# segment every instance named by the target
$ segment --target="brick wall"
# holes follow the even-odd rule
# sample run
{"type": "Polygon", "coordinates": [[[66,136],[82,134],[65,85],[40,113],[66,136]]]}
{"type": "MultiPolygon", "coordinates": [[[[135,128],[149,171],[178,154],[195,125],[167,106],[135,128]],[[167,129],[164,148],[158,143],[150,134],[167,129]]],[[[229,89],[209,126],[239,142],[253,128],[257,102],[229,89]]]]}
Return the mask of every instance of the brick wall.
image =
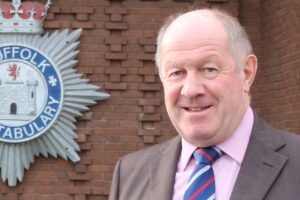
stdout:
{"type": "Polygon", "coordinates": [[[164,107],[162,88],[154,65],[153,58],[155,51],[155,42],[157,31],[166,16],[170,14],[193,7],[208,6],[217,6],[225,8],[239,18],[250,34],[250,38],[254,42],[256,52],[261,60],[259,74],[253,89],[253,103],[257,110],[276,126],[300,132],[297,123],[297,99],[300,99],[297,81],[299,82],[300,72],[297,66],[299,39],[296,29],[299,29],[299,15],[295,9],[299,9],[299,5],[294,8],[295,1],[266,0],[261,3],[257,0],[110,0],[54,0],[45,24],[46,31],[51,31],[68,28],[72,29],[83,28],[80,46],[79,62],[76,69],[95,84],[101,86],[105,91],[111,94],[111,98],[94,106],[78,120],[77,125],[78,142],[81,149],[80,155],[81,161],[74,164],[61,159],[38,157],[25,174],[23,182],[16,187],[10,188],[1,182],[0,199],[19,200],[99,200],[106,199],[109,192],[111,178],[114,165],[119,157],[128,153],[165,140],[172,137],[176,134],[169,120],[164,107]],[[284,115],[285,122],[280,121],[284,115]]]}
{"type": "Polygon", "coordinates": [[[300,117],[300,72],[299,68],[300,60],[300,2],[295,0],[288,0],[284,1],[276,0],[266,0],[261,2],[261,56],[259,76],[255,89],[254,98],[254,104],[260,113],[268,121],[274,126],[283,129],[291,131],[300,134],[300,125],[299,121],[300,117]]]}

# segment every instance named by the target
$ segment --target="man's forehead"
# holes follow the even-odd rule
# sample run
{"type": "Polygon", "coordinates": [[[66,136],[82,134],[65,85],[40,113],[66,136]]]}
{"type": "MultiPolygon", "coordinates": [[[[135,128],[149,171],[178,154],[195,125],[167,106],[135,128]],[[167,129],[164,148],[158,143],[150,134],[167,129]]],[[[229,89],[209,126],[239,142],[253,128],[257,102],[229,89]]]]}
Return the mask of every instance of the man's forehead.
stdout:
{"type": "Polygon", "coordinates": [[[210,40],[222,40],[227,38],[227,34],[225,29],[223,25],[217,17],[213,15],[211,11],[205,10],[192,11],[182,15],[175,19],[170,25],[167,29],[162,40],[162,44],[172,44],[176,42],[184,43],[189,41],[193,41],[197,40],[198,41],[203,40],[201,41],[210,40]]]}

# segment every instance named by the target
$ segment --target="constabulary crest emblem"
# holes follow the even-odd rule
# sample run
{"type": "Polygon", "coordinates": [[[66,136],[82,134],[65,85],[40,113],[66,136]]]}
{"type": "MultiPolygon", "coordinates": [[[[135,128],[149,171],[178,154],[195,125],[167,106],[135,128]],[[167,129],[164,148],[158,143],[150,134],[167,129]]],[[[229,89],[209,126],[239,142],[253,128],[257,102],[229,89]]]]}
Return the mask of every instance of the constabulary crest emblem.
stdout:
{"type": "Polygon", "coordinates": [[[0,128],[0,163],[2,180],[10,186],[14,186],[23,179],[25,169],[29,169],[30,164],[34,162],[34,157],[40,155],[58,157],[75,162],[81,160],[78,154],[79,146],[76,142],[75,123],[77,117],[82,116],[82,112],[89,110],[88,106],[95,104],[97,100],[102,100],[109,97],[108,93],[100,92],[100,87],[88,83],[87,79],[82,78],[81,74],[76,73],[75,67],[77,62],[76,57],[80,53],[77,49],[79,44],[78,39],[82,33],[81,29],[70,32],[66,30],[43,34],[42,24],[51,3],[49,0],[44,4],[36,2],[23,2],[17,0],[10,2],[0,2],[0,128]]]}

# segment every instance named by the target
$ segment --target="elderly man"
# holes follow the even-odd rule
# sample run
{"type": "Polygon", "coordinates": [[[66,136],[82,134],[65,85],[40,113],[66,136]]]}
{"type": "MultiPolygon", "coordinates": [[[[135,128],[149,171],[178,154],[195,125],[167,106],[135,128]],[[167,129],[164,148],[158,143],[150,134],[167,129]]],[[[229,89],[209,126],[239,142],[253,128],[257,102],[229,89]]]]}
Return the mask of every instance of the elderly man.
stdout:
{"type": "Polygon", "coordinates": [[[188,12],[172,18],[161,28],[158,38],[156,62],[164,89],[166,109],[171,120],[179,135],[171,140],[126,156],[120,159],[116,166],[109,200],[190,200],[194,199],[243,200],[281,200],[286,199],[295,200],[300,198],[300,140],[298,136],[272,128],[256,115],[250,106],[249,90],[254,80],[257,68],[257,61],[246,33],[236,19],[222,11],[213,9],[203,9],[188,12]]]}

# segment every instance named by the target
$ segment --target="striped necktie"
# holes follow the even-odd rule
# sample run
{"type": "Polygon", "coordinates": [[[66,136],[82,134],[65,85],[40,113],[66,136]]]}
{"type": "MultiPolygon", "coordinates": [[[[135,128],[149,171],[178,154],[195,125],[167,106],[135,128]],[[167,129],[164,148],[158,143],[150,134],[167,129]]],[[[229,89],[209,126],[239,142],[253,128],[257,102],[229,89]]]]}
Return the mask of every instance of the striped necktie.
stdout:
{"type": "Polygon", "coordinates": [[[198,148],[194,151],[193,156],[196,161],[197,164],[189,180],[187,189],[184,196],[184,200],[213,200],[216,198],[215,191],[215,184],[214,175],[212,167],[213,162],[217,160],[221,155],[222,153],[218,148],[214,147],[211,147],[207,148],[198,148]]]}

